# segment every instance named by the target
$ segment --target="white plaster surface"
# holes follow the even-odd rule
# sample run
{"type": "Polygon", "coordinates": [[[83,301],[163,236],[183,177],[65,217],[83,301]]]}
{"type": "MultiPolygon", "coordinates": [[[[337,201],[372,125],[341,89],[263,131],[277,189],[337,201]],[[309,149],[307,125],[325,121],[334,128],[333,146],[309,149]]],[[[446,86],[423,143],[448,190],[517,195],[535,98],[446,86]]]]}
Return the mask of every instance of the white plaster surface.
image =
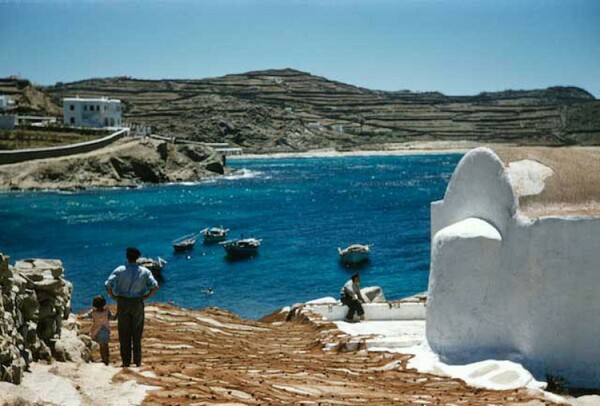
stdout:
{"type": "Polygon", "coordinates": [[[368,351],[378,351],[395,352],[415,355],[408,363],[408,368],[414,368],[421,372],[462,379],[471,386],[500,390],[511,389],[526,387],[534,389],[540,389],[545,387],[545,383],[535,380],[531,374],[518,363],[501,360],[489,360],[463,365],[450,365],[441,361],[438,355],[429,348],[425,340],[425,320],[406,320],[402,321],[371,321],[356,323],[336,322],[338,329],[348,335],[364,339],[368,351]]]}
{"type": "Polygon", "coordinates": [[[550,168],[536,161],[527,159],[519,161],[511,162],[506,169],[506,172],[509,178],[515,192],[519,196],[523,196],[536,195],[540,193],[544,190],[546,179],[554,174],[554,171],[550,168]]]}
{"type": "MultiPolygon", "coordinates": [[[[455,170],[443,201],[432,204],[432,244],[427,317],[427,339],[431,348],[450,364],[474,362],[489,359],[504,359],[521,363],[539,379],[548,374],[563,377],[570,386],[600,388],[600,259],[600,217],[543,217],[532,221],[516,215],[515,193],[511,188],[508,176],[499,160],[490,149],[477,149],[466,154],[455,170]],[[502,237],[497,238],[493,229],[502,237]]],[[[524,182],[524,193],[539,192],[548,171],[530,162],[521,163],[520,171],[534,174],[524,182]]]]}
{"type": "Polygon", "coordinates": [[[27,404],[52,404],[70,406],[90,405],[94,406],[107,405],[141,405],[147,391],[156,388],[138,384],[134,381],[119,382],[113,383],[111,378],[121,369],[99,363],[70,363],[57,363],[49,365],[37,363],[31,364],[31,371],[25,374],[21,385],[15,385],[7,383],[0,383],[0,404],[19,404],[19,402],[27,404]]]}
{"type": "Polygon", "coordinates": [[[467,218],[478,218],[486,221],[494,226],[503,236],[506,223],[516,213],[517,201],[512,189],[509,178],[504,172],[504,167],[502,162],[490,148],[477,148],[464,156],[455,169],[448,186],[443,200],[432,204],[431,209],[431,238],[441,229],[467,218]]]}
{"type": "MultiPolygon", "coordinates": [[[[365,312],[365,317],[369,320],[424,320],[426,311],[424,303],[407,303],[392,302],[388,303],[367,303],[362,305],[365,312]]],[[[348,311],[348,307],[336,301],[334,303],[316,304],[306,304],[306,308],[324,317],[329,320],[335,321],[344,319],[348,311]]]]}

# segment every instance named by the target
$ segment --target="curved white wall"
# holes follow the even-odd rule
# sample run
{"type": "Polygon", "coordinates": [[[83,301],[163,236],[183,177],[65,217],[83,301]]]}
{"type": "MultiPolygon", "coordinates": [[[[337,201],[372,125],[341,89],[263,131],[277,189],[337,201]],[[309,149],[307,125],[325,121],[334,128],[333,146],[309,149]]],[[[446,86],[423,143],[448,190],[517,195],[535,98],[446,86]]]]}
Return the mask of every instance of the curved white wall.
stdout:
{"type": "Polygon", "coordinates": [[[505,358],[522,363],[539,377],[549,374],[564,377],[569,385],[600,388],[600,218],[541,218],[534,221],[517,217],[515,197],[501,162],[490,149],[477,149],[468,153],[458,165],[443,201],[432,204],[432,256],[427,313],[427,338],[431,347],[449,362],[468,362],[490,358],[505,358]]]}
{"type": "Polygon", "coordinates": [[[504,172],[502,162],[490,148],[479,148],[466,154],[458,164],[451,178],[443,200],[432,204],[431,228],[432,236],[442,228],[468,218],[480,218],[495,226],[503,234],[507,222],[516,212],[516,199],[513,193],[508,176],[504,172]]]}

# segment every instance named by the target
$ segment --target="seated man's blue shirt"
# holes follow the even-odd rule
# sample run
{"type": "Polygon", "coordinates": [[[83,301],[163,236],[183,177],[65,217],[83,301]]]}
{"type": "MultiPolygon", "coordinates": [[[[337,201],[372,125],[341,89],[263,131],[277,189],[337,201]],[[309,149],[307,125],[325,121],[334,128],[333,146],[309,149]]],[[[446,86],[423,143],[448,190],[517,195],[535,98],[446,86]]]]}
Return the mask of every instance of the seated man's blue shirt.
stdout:
{"type": "Polygon", "coordinates": [[[135,264],[128,264],[117,267],[110,275],[105,283],[105,286],[110,287],[116,296],[131,298],[139,298],[143,296],[153,288],[158,286],[157,282],[150,271],[146,268],[135,264]]]}

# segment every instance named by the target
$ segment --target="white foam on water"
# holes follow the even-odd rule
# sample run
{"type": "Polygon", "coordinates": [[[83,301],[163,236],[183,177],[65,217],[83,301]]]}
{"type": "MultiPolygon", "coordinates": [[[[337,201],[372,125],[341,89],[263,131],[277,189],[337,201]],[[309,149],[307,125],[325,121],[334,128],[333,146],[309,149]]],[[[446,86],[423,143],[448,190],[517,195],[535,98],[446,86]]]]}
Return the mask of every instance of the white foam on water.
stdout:
{"type": "MultiPolygon", "coordinates": [[[[232,180],[247,179],[256,178],[264,174],[263,173],[263,172],[252,170],[246,168],[242,168],[233,172],[232,174],[223,176],[219,179],[232,180]]],[[[270,177],[264,177],[267,179],[270,177]]]]}

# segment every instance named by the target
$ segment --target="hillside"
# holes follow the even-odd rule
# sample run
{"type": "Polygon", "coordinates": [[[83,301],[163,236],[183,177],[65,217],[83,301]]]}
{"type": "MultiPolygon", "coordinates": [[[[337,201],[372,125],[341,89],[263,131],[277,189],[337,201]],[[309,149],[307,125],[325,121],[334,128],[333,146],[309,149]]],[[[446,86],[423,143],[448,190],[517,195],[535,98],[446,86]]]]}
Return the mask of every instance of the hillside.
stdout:
{"type": "Polygon", "coordinates": [[[369,90],[290,69],[251,72],[198,80],[141,80],[128,77],[93,79],[70,83],[61,83],[45,89],[58,105],[62,97],[78,95],[83,97],[104,96],[119,98],[124,102],[124,118],[126,122],[154,125],[158,134],[172,134],[202,141],[226,141],[244,147],[247,152],[299,151],[330,146],[347,149],[392,142],[444,140],[474,140],[486,142],[507,142],[529,145],[567,145],[571,144],[600,145],[600,102],[584,90],[572,87],[556,87],[540,90],[485,92],[475,96],[446,96],[438,92],[420,93],[405,91],[390,92],[369,90]]]}
{"type": "Polygon", "coordinates": [[[19,114],[40,115],[45,115],[56,116],[62,114],[59,105],[52,102],[48,94],[41,89],[32,85],[30,81],[25,79],[21,79],[16,77],[11,77],[7,78],[0,78],[0,95],[8,95],[16,103],[12,112],[19,114]]]}

